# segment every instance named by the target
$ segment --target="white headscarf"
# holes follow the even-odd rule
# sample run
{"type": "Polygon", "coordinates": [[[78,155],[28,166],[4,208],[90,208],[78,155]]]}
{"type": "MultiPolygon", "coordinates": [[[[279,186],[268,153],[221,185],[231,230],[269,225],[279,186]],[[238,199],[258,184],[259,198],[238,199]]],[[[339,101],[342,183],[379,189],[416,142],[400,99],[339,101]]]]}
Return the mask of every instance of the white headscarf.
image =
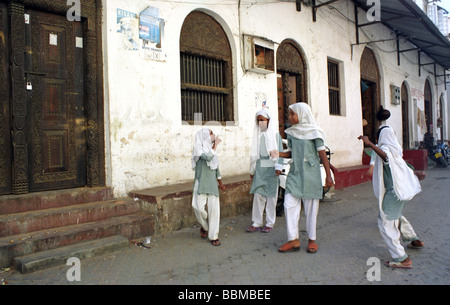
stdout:
{"type": "Polygon", "coordinates": [[[285,133],[290,135],[295,138],[299,139],[303,139],[312,140],[319,138],[325,142],[325,135],[322,129],[318,127],[316,123],[310,107],[308,104],[301,102],[289,106],[290,110],[291,109],[298,115],[299,123],[285,130],[285,133]]]}
{"type": "Polygon", "coordinates": [[[218,159],[214,151],[212,148],[213,144],[211,139],[210,130],[207,128],[203,128],[196,133],[195,138],[193,149],[191,163],[192,161],[192,169],[195,170],[196,164],[197,162],[203,154],[208,154],[212,152],[214,156],[212,160],[206,162],[209,168],[213,170],[218,169],[219,163],[218,159]]]}
{"type": "MultiPolygon", "coordinates": [[[[421,187],[418,179],[411,168],[407,165],[402,156],[403,154],[402,148],[399,144],[392,128],[385,125],[379,128],[383,128],[380,133],[377,146],[384,151],[387,155],[393,181],[394,191],[398,199],[402,201],[407,201],[412,199],[417,194],[421,192],[421,187]]],[[[373,175],[373,187],[375,195],[378,198],[380,211],[384,218],[384,213],[382,213],[382,203],[385,192],[383,174],[383,162],[381,158],[377,156],[375,163],[373,175]]]]}
{"type": "Polygon", "coordinates": [[[260,156],[260,139],[262,135],[264,135],[266,148],[272,161],[277,161],[279,153],[278,148],[278,144],[275,130],[274,129],[274,123],[270,115],[269,111],[265,108],[264,108],[257,112],[255,116],[255,120],[252,145],[250,155],[250,173],[254,174],[256,167],[256,163],[260,156]],[[262,132],[256,117],[262,116],[269,119],[268,125],[266,130],[262,132]]]}

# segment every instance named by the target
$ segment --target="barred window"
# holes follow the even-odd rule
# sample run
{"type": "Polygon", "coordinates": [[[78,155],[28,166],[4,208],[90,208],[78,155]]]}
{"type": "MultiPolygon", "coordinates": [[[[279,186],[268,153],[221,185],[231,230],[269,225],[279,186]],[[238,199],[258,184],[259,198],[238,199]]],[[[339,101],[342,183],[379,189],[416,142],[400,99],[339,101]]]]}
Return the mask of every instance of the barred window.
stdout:
{"type": "Polygon", "coordinates": [[[203,121],[225,121],[225,115],[224,102],[226,102],[230,91],[225,87],[224,66],[224,61],[193,55],[181,53],[181,87],[182,109],[182,119],[185,121],[192,121],[195,113],[202,113],[203,121]]]}
{"type": "Polygon", "coordinates": [[[340,94],[340,90],[339,67],[339,63],[335,61],[328,60],[328,79],[329,101],[329,111],[331,115],[341,115],[340,94]]]}
{"type": "Polygon", "coordinates": [[[181,91],[181,106],[182,120],[190,123],[194,123],[194,118],[201,112],[202,122],[213,121],[225,122],[233,120],[233,102],[231,56],[231,51],[227,37],[222,28],[212,17],[200,12],[194,12],[187,16],[182,29],[180,41],[180,69],[181,91]]]}

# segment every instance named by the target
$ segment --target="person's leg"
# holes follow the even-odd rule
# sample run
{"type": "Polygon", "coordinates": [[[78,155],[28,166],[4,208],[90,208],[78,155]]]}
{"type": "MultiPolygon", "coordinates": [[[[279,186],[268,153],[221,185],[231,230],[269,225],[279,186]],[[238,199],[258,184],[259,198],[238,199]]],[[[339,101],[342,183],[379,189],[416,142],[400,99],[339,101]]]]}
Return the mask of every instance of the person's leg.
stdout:
{"type": "Polygon", "coordinates": [[[408,220],[403,216],[400,218],[399,225],[399,229],[401,233],[402,239],[402,240],[406,242],[410,242],[408,245],[409,248],[415,249],[419,249],[423,248],[424,244],[422,241],[420,241],[412,226],[408,220]]]}
{"type": "Polygon", "coordinates": [[[286,194],[285,197],[284,203],[286,223],[287,225],[287,235],[288,241],[297,240],[299,239],[299,226],[298,228],[300,218],[301,206],[301,199],[294,196],[290,194],[286,194]]]}
{"type": "Polygon", "coordinates": [[[316,233],[317,219],[319,207],[319,199],[303,199],[304,208],[306,217],[306,228],[308,236],[309,241],[308,242],[308,246],[307,251],[310,253],[316,253],[318,249],[316,242],[315,244],[316,238],[316,233]]]}
{"type": "Polygon", "coordinates": [[[194,185],[193,195],[192,202],[192,206],[194,210],[194,213],[198,222],[204,230],[204,231],[208,231],[209,226],[207,221],[208,215],[205,208],[207,201],[207,196],[202,194],[197,194],[198,185],[198,181],[196,181],[194,185]]]}
{"type": "MultiPolygon", "coordinates": [[[[399,228],[398,230],[399,221],[398,219],[394,220],[389,220],[378,217],[378,224],[379,230],[384,240],[393,259],[393,261],[391,267],[400,267],[403,262],[405,267],[410,267],[412,263],[400,242],[401,235],[399,228]],[[394,265],[398,263],[398,266],[394,265]]],[[[387,261],[387,265],[391,263],[387,261]]]]}
{"type": "Polygon", "coordinates": [[[256,229],[262,227],[263,223],[263,217],[264,209],[266,202],[266,197],[260,194],[255,193],[253,198],[252,215],[252,222],[253,222],[251,227],[246,230],[250,232],[256,231],[256,229]]]}
{"type": "Polygon", "coordinates": [[[298,251],[300,249],[299,234],[299,230],[298,226],[299,222],[301,207],[301,199],[295,197],[290,194],[286,194],[284,202],[285,213],[287,228],[287,234],[288,242],[279,247],[278,252],[298,251]]]}
{"type": "Polygon", "coordinates": [[[210,195],[208,195],[208,215],[209,225],[208,238],[212,241],[218,240],[219,231],[220,223],[220,201],[218,196],[210,195]]]}
{"type": "Polygon", "coordinates": [[[275,224],[276,220],[276,211],[277,197],[265,197],[267,198],[266,209],[265,207],[266,217],[266,227],[273,228],[275,224]]]}

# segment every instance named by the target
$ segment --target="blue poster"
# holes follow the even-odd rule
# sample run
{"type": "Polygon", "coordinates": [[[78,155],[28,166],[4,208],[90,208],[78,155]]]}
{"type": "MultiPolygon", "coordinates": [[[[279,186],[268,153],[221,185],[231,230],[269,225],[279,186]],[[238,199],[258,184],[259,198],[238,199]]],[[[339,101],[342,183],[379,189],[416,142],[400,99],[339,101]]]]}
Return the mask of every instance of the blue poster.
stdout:
{"type": "Polygon", "coordinates": [[[154,43],[161,44],[161,26],[160,28],[161,20],[159,17],[159,9],[154,7],[150,6],[140,14],[139,33],[139,38],[154,43]]]}

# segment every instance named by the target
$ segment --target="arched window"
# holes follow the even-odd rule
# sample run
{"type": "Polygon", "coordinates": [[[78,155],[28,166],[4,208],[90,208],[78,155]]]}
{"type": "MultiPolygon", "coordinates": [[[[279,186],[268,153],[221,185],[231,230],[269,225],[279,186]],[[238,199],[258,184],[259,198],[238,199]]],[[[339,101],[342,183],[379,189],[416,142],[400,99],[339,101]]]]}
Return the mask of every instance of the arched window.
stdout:
{"type": "Polygon", "coordinates": [[[188,15],[185,20],[181,31],[180,42],[180,67],[182,120],[191,123],[195,120],[199,120],[198,114],[201,114],[202,122],[212,121],[225,122],[234,120],[233,111],[232,68],[232,62],[231,49],[226,35],[220,24],[210,16],[204,13],[195,11],[188,15]]]}

